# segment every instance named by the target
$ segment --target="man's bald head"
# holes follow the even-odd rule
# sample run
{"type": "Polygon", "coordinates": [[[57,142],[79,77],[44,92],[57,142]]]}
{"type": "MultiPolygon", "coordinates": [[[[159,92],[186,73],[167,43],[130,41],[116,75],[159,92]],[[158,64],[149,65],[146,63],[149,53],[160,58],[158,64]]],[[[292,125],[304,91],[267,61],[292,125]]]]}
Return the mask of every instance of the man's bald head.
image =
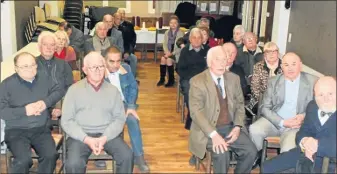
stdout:
{"type": "Polygon", "coordinates": [[[314,88],[315,100],[318,106],[322,111],[327,112],[335,112],[336,108],[336,80],[334,77],[328,76],[323,76],[325,77],[321,77],[316,83],[314,88]]]}
{"type": "Polygon", "coordinates": [[[223,48],[226,53],[227,51],[227,53],[229,56],[227,62],[227,66],[231,66],[232,65],[236,58],[237,52],[237,48],[233,43],[229,42],[228,42],[224,44],[223,44],[222,48],[223,48]]]}
{"type": "Polygon", "coordinates": [[[122,21],[122,17],[121,13],[117,12],[115,13],[114,13],[113,17],[114,15],[114,21],[115,25],[118,25],[116,26],[120,25],[121,21],[122,21]]]}
{"type": "Polygon", "coordinates": [[[282,66],[283,73],[286,78],[287,79],[291,80],[295,80],[299,75],[302,69],[302,63],[301,59],[297,54],[293,52],[289,52],[284,55],[282,61],[282,66]]]}
{"type": "Polygon", "coordinates": [[[114,17],[110,14],[106,14],[105,16],[104,14],[103,21],[107,26],[108,30],[112,28],[114,21],[114,17]]]}

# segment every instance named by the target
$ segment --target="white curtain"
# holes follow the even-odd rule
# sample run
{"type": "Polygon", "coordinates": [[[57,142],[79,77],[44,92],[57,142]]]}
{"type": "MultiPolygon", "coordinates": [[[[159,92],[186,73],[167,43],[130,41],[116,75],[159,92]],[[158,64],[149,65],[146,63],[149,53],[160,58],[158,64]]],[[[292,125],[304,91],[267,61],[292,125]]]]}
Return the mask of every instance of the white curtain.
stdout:
{"type": "Polygon", "coordinates": [[[161,15],[164,12],[169,12],[174,13],[176,9],[176,8],[180,2],[184,2],[181,0],[171,1],[167,1],[157,0],[155,2],[155,12],[157,15],[161,15]]]}

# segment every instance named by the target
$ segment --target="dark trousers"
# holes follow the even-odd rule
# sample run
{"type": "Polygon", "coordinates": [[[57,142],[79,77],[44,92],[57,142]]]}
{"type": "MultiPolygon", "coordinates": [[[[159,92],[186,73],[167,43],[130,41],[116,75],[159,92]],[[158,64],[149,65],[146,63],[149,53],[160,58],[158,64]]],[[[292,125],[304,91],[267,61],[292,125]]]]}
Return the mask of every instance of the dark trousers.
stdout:
{"type": "MultiPolygon", "coordinates": [[[[66,162],[65,167],[66,169],[66,173],[86,173],[86,165],[88,161],[89,156],[91,155],[92,151],[89,146],[85,144],[81,141],[68,137],[66,143],[67,150],[66,151],[66,162]]],[[[132,173],[133,169],[133,155],[131,150],[127,144],[123,140],[120,136],[118,136],[111,140],[107,141],[104,147],[104,151],[113,157],[116,162],[117,166],[116,173],[132,173]]],[[[102,134],[90,134],[89,136],[94,137],[98,137],[102,134]]]]}
{"type": "MultiPolygon", "coordinates": [[[[314,159],[315,163],[314,163],[307,158],[305,157],[304,153],[302,153],[300,148],[296,147],[273,158],[269,160],[265,161],[262,167],[262,173],[288,173],[288,172],[292,173],[296,172],[297,173],[318,173],[322,172],[320,171],[322,167],[322,158],[320,157],[314,157],[314,159]]],[[[328,172],[334,173],[336,167],[334,164],[330,164],[329,167],[328,172]]]]}
{"type": "Polygon", "coordinates": [[[190,118],[189,103],[189,91],[190,87],[189,80],[181,80],[180,83],[180,87],[181,85],[182,92],[184,96],[184,102],[186,103],[187,111],[187,115],[185,123],[185,129],[190,130],[191,125],[192,121],[191,116],[190,118]]]}
{"type": "Polygon", "coordinates": [[[14,158],[10,171],[10,173],[29,173],[29,170],[33,163],[31,156],[31,148],[33,148],[37,154],[39,158],[38,159],[39,164],[38,167],[38,173],[53,173],[55,168],[57,157],[58,155],[56,151],[55,143],[51,135],[51,130],[46,126],[36,128],[28,129],[17,129],[5,130],[5,143],[7,144],[8,148],[13,154],[14,158]]]}
{"type": "MultiPolygon", "coordinates": [[[[239,136],[237,140],[233,143],[229,145],[229,149],[237,155],[237,164],[234,173],[250,173],[255,159],[257,154],[257,150],[254,144],[245,132],[241,131],[239,136]]],[[[213,172],[216,173],[227,173],[228,171],[229,166],[230,162],[230,155],[229,151],[222,153],[217,154],[212,150],[213,172]]],[[[226,125],[218,128],[217,127],[217,131],[224,139],[229,134],[233,127],[233,125],[226,125]]],[[[209,138],[207,146],[211,148],[210,151],[212,148],[212,140],[209,138]]]]}

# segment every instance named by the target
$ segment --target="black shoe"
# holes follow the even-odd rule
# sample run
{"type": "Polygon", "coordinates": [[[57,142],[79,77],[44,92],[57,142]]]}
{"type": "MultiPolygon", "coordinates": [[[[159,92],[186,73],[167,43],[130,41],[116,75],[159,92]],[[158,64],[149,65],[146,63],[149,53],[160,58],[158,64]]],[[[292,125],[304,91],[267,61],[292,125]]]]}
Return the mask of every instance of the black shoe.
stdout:
{"type": "Polygon", "coordinates": [[[256,156],[254,163],[253,164],[252,170],[253,170],[259,166],[261,166],[262,151],[261,149],[257,154],[257,158],[256,156]]]}
{"type": "Polygon", "coordinates": [[[165,83],[165,87],[173,87],[175,83],[174,81],[168,81],[168,82],[166,85],[165,83]]]}
{"type": "Polygon", "coordinates": [[[149,173],[150,171],[149,167],[146,162],[143,155],[141,156],[135,156],[134,159],[134,163],[137,167],[138,165],[139,171],[140,169],[141,173],[149,173]]]}
{"type": "Polygon", "coordinates": [[[196,160],[197,160],[195,156],[193,155],[192,155],[189,160],[189,165],[191,166],[195,166],[196,164],[196,160]]]}
{"type": "Polygon", "coordinates": [[[160,79],[158,83],[157,82],[157,86],[161,86],[165,84],[165,79],[160,79]]]}

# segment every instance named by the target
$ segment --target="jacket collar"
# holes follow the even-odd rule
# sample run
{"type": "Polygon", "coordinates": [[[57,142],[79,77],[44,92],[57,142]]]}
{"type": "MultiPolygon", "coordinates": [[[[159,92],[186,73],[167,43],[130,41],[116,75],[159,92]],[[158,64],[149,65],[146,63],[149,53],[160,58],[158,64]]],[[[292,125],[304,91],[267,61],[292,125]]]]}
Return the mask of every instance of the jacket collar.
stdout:
{"type": "MultiPolygon", "coordinates": [[[[256,49],[254,56],[255,55],[259,53],[263,53],[260,47],[258,45],[256,49]]],[[[244,44],[243,48],[243,52],[248,52],[248,50],[246,46],[244,44]]]]}

